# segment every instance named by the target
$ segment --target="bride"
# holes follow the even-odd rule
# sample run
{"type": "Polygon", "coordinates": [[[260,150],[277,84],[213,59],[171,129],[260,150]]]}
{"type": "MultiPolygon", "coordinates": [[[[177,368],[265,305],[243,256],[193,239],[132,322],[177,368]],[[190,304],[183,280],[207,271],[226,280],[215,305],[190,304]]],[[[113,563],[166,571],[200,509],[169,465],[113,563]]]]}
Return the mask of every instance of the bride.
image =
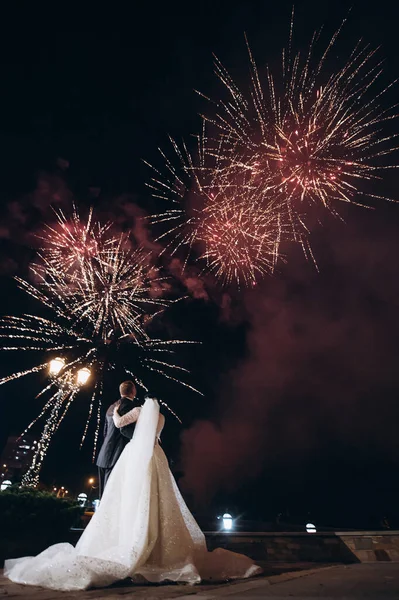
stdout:
{"type": "Polygon", "coordinates": [[[14,582],[59,590],[82,590],[92,587],[103,587],[129,577],[141,576],[150,582],[173,581],[194,584],[203,580],[210,581],[250,577],[262,571],[248,557],[221,549],[208,553],[204,535],[186,505],[171,474],[166,457],[158,442],[165,420],[159,411],[159,404],[155,399],[147,398],[143,407],[137,407],[121,417],[115,408],[114,423],[118,428],[137,421],[133,438],[126,446],[111,474],[99,506],[75,547],[67,543],[54,544],[37,556],[6,560],[4,575],[14,582]]]}

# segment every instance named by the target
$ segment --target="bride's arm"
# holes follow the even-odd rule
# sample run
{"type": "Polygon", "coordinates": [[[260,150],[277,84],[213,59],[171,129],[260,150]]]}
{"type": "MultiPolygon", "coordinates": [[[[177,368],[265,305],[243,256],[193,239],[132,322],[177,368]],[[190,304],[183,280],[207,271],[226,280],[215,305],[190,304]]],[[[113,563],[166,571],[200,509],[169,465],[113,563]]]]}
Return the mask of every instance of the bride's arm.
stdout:
{"type": "Polygon", "coordinates": [[[119,429],[133,423],[137,421],[140,414],[141,407],[136,407],[131,410],[122,416],[118,412],[118,407],[115,407],[113,415],[113,419],[115,426],[119,429]]]}

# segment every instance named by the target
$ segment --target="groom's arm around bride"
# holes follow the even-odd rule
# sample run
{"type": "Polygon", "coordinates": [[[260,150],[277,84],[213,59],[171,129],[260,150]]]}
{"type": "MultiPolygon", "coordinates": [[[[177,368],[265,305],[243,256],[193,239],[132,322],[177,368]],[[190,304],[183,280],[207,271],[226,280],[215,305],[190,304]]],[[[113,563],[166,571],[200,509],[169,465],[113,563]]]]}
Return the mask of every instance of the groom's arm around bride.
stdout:
{"type": "MultiPolygon", "coordinates": [[[[122,398],[120,405],[117,408],[117,413],[121,416],[123,416],[129,412],[138,405],[134,401],[134,400],[126,398],[122,398]]],[[[124,426],[119,429],[120,432],[125,438],[132,439],[136,424],[134,421],[134,423],[130,423],[124,426]]]]}

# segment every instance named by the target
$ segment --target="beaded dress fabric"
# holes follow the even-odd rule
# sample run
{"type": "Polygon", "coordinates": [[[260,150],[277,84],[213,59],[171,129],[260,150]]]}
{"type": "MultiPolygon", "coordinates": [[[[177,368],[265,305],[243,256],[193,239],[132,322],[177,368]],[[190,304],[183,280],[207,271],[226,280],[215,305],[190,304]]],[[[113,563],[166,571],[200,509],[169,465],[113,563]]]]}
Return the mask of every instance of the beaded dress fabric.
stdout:
{"type": "Polygon", "coordinates": [[[67,543],[53,545],[35,557],[27,557],[5,561],[4,575],[16,583],[41,586],[46,588],[69,591],[108,586],[119,580],[140,576],[151,582],[178,581],[193,584],[201,582],[250,577],[261,571],[248,557],[221,549],[208,553],[204,535],[184,502],[171,472],[165,454],[157,441],[164,423],[164,416],[160,415],[158,402],[148,398],[143,407],[134,409],[122,417],[115,413],[115,425],[120,427],[137,420],[134,436],[126,446],[110,476],[99,506],[75,547],[67,543]]]}

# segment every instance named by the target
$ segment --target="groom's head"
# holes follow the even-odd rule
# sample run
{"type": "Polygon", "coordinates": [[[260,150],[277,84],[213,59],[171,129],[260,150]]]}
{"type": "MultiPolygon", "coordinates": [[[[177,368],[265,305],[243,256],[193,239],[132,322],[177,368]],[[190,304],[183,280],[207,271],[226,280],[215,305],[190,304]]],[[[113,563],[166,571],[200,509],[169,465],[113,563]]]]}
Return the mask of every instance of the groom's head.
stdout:
{"type": "Polygon", "coordinates": [[[132,400],[135,398],[136,394],[136,388],[135,384],[131,381],[126,381],[122,383],[121,382],[119,389],[121,398],[122,397],[126,397],[132,400]]]}

